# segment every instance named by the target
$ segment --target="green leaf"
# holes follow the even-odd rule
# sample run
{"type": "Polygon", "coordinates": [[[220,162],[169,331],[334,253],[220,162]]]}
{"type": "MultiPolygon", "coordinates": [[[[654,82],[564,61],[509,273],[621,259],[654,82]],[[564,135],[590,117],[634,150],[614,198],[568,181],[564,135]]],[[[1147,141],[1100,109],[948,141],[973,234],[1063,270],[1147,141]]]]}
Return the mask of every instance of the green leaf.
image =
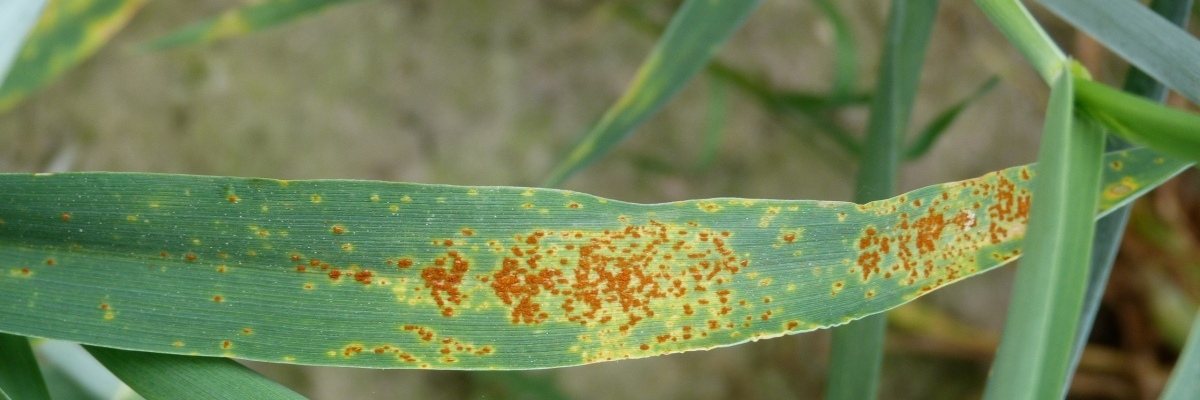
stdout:
{"type": "Polygon", "coordinates": [[[1122,0],[1040,0],[1044,6],[1101,43],[1149,75],[1195,103],[1200,103],[1200,70],[1194,67],[1200,64],[1200,41],[1138,2],[1122,0]]]}
{"type": "Polygon", "coordinates": [[[1185,346],[1160,398],[1164,400],[1184,400],[1200,398],[1200,379],[1195,378],[1200,375],[1200,314],[1198,314],[1193,323],[1185,346]]]}
{"type": "MultiPolygon", "coordinates": [[[[920,0],[894,0],[889,11],[888,30],[882,55],[875,92],[871,105],[867,136],[858,171],[855,199],[860,202],[874,201],[892,196],[895,192],[895,182],[898,172],[903,138],[907,129],[930,34],[938,7],[938,1],[920,0]]],[[[882,362],[884,338],[886,334],[886,318],[883,314],[866,317],[862,320],[834,330],[826,398],[832,399],[872,399],[876,397],[882,362]]]]}
{"type": "Polygon", "coordinates": [[[183,356],[179,355],[139,352],[100,347],[84,346],[94,357],[139,394],[149,399],[209,398],[214,399],[304,399],[304,397],[232,360],[224,358],[183,356]]]}
{"type": "Polygon", "coordinates": [[[1114,133],[1132,142],[1148,146],[1165,154],[1194,161],[1200,161],[1200,115],[1179,110],[1082,78],[1077,78],[1075,83],[1077,100],[1084,112],[1101,122],[1114,133]]]}
{"type": "Polygon", "coordinates": [[[1052,80],[1050,97],[1039,157],[1040,174],[1034,185],[1028,230],[1030,239],[1025,258],[1018,269],[1002,339],[985,393],[987,399],[1053,398],[1061,395],[1068,378],[1071,349],[1083,302],[1095,225],[1091,208],[1100,201],[1100,189],[1105,188],[1104,195],[1108,196],[1113,187],[1102,185],[1103,155],[1103,134],[1094,123],[1076,116],[1073,105],[1073,79],[1068,69],[1062,67],[1058,77],[1052,80]]]}
{"type": "MultiPolygon", "coordinates": [[[[499,187],[471,187],[343,180],[305,181],[125,173],[0,174],[0,291],[0,331],[139,351],[240,358],[274,362],[383,368],[514,369],[548,368],[725,346],[836,325],[892,308],[942,286],[1006,263],[1019,255],[1034,168],[1018,166],[972,180],[931,186],[888,200],[863,204],[802,200],[709,199],[649,205],[620,202],[569,191],[499,187]]],[[[1141,150],[1109,154],[1101,209],[1121,205],[1190,165],[1141,150]]]]}
{"type": "Polygon", "coordinates": [[[611,106],[600,120],[581,140],[555,169],[546,182],[546,186],[556,186],[609,150],[626,137],[639,125],[654,114],[688,83],[694,75],[703,69],[721,46],[741,25],[762,0],[687,0],[675,14],[662,37],[652,50],[637,72],[625,94],[611,106]]]}
{"type": "Polygon", "coordinates": [[[267,0],[250,4],[225,11],[218,16],[203,20],[143,44],[144,49],[153,51],[198,44],[204,44],[231,37],[257,32],[315,14],[331,6],[351,3],[360,0],[267,0]]]}
{"type": "Polygon", "coordinates": [[[907,145],[904,155],[905,160],[914,160],[920,158],[930,150],[934,144],[946,130],[970,104],[976,101],[992,90],[999,82],[999,77],[993,76],[969,96],[948,108],[938,115],[907,145]]]}
{"type": "Polygon", "coordinates": [[[33,27],[45,5],[47,0],[32,0],[28,1],[7,1],[0,4],[0,83],[3,83],[12,63],[26,36],[33,27]]]}
{"type": "Polygon", "coordinates": [[[36,360],[31,350],[29,342],[26,337],[0,333],[0,359],[0,398],[7,399],[50,399],[36,360]]]}
{"type": "Polygon", "coordinates": [[[33,92],[52,81],[90,56],[101,47],[132,18],[147,0],[55,0],[48,5],[37,26],[29,37],[0,89],[0,113],[7,111],[33,92]]]}

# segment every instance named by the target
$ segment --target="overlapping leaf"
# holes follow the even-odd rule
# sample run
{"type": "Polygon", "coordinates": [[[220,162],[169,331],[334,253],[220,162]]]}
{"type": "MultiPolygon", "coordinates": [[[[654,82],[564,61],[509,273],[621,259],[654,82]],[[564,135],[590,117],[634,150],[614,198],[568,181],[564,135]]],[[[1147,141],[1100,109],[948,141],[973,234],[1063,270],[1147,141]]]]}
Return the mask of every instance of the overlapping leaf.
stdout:
{"type": "Polygon", "coordinates": [[[9,110],[27,96],[56,78],[91,55],[101,47],[132,18],[147,0],[54,0],[46,8],[38,24],[27,40],[7,77],[0,86],[0,113],[9,110]]]}
{"type": "MultiPolygon", "coordinates": [[[[466,187],[361,181],[300,181],[123,173],[0,174],[0,288],[9,301],[0,303],[0,331],[141,351],[243,358],[279,362],[388,368],[511,369],[547,368],[724,346],[839,324],[892,308],[944,285],[1000,265],[1019,256],[1034,169],[1017,167],[973,180],[927,187],[892,199],[861,205],[840,202],[715,199],[648,205],[624,203],[567,191],[500,187],[466,187]]],[[[1140,149],[1108,156],[1101,208],[1112,208],[1164,180],[1188,165],[1140,149]]]]}

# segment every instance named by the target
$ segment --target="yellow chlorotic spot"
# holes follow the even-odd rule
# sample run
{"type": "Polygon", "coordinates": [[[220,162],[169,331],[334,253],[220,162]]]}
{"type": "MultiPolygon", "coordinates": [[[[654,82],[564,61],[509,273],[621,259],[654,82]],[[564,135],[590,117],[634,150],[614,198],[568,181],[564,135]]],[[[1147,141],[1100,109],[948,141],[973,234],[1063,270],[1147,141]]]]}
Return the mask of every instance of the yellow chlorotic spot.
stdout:
{"type": "Polygon", "coordinates": [[[534,207],[534,204],[532,203],[527,202],[527,203],[522,204],[522,207],[526,209],[530,209],[534,207]]]}
{"type": "Polygon", "coordinates": [[[526,190],[522,192],[522,196],[527,196],[525,197],[533,196],[535,193],[536,192],[532,189],[526,189],[526,190]]]}
{"type": "Polygon", "coordinates": [[[183,347],[185,346],[184,342],[180,341],[176,341],[171,344],[175,347],[183,347]]]}
{"type": "Polygon", "coordinates": [[[134,215],[130,215],[126,217],[126,220],[130,222],[137,222],[138,218],[134,215]]]}
{"type": "Polygon", "coordinates": [[[107,320],[111,320],[115,318],[115,316],[113,312],[111,311],[106,311],[104,315],[104,319],[107,320]]]}
{"type": "Polygon", "coordinates": [[[1138,184],[1132,177],[1123,177],[1120,182],[1114,183],[1108,186],[1104,192],[1104,196],[1109,199],[1118,199],[1123,197],[1138,189],[1138,184]]]}
{"type": "Polygon", "coordinates": [[[192,244],[197,246],[201,244],[202,243],[200,239],[192,239],[192,244]]]}
{"type": "Polygon", "coordinates": [[[712,213],[720,211],[724,207],[712,202],[702,201],[696,203],[699,209],[703,211],[712,213]]]}
{"type": "Polygon", "coordinates": [[[318,195],[315,194],[310,197],[312,203],[316,204],[322,202],[322,197],[319,195],[318,195]]]}
{"type": "Polygon", "coordinates": [[[797,287],[795,284],[788,284],[786,290],[790,292],[793,291],[795,291],[797,287]]]}
{"type": "Polygon", "coordinates": [[[370,197],[370,201],[375,202],[381,201],[380,200],[380,196],[376,194],[372,194],[370,197]]]}
{"type": "Polygon", "coordinates": [[[284,356],[283,358],[282,356],[282,360],[286,362],[293,362],[297,359],[293,356],[284,356]]]}
{"type": "Polygon", "coordinates": [[[349,243],[345,243],[340,247],[345,251],[352,251],[355,249],[354,248],[353,244],[349,243]]]}
{"type": "Polygon", "coordinates": [[[260,208],[261,212],[269,212],[269,207],[266,205],[262,205],[260,208]]]}
{"type": "Polygon", "coordinates": [[[412,201],[412,199],[408,196],[406,195],[401,198],[401,200],[402,202],[407,203],[412,201]]]}
{"type": "Polygon", "coordinates": [[[157,208],[161,205],[157,202],[150,202],[149,205],[149,207],[153,208],[157,208]]]}
{"type": "Polygon", "coordinates": [[[280,186],[285,187],[287,187],[290,183],[290,181],[284,180],[280,180],[279,182],[280,186]]]}
{"type": "Polygon", "coordinates": [[[392,205],[388,207],[391,212],[397,212],[399,211],[399,207],[396,205],[392,205]]]}
{"type": "Polygon", "coordinates": [[[337,352],[331,350],[326,352],[326,355],[330,357],[334,357],[337,356],[337,352]]]}
{"type": "Polygon", "coordinates": [[[762,287],[769,286],[772,282],[772,278],[764,278],[759,281],[759,286],[764,286],[762,287]]]}
{"type": "Polygon", "coordinates": [[[475,189],[468,189],[467,194],[472,196],[477,195],[478,195],[478,191],[475,189]]]}

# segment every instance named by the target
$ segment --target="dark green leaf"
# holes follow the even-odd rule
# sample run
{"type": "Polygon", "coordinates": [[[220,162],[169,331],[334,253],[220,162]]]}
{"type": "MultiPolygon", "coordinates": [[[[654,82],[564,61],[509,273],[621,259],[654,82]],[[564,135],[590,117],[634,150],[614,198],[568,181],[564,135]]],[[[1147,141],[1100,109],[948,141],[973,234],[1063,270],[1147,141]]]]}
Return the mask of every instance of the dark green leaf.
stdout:
{"type": "Polygon", "coordinates": [[[121,350],[101,347],[84,346],[90,353],[114,374],[146,399],[173,399],[194,398],[217,399],[304,399],[304,397],[232,360],[214,357],[197,357],[121,350]]]}

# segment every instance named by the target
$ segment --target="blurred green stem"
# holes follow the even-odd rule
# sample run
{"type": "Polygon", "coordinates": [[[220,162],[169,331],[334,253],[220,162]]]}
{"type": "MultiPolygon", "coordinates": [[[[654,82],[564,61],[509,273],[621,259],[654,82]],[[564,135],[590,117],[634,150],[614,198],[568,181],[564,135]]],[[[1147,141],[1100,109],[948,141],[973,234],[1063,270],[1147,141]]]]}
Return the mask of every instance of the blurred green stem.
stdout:
{"type": "Polygon", "coordinates": [[[1058,73],[1057,68],[1064,64],[1066,56],[1054,43],[1049,36],[1037,23],[1025,7],[1017,0],[975,0],[976,4],[1001,31],[1011,44],[1015,46],[1046,82],[1050,82],[1058,73]]]}
{"type": "MultiPolygon", "coordinates": [[[[896,188],[895,182],[903,149],[903,138],[907,127],[929,38],[939,2],[926,0],[894,0],[891,5],[887,32],[875,94],[871,104],[868,132],[860,163],[855,202],[864,203],[893,196],[896,188]]],[[[829,370],[827,399],[870,399],[876,397],[883,355],[883,344],[886,331],[886,314],[880,313],[833,329],[833,346],[829,370]]]]}

